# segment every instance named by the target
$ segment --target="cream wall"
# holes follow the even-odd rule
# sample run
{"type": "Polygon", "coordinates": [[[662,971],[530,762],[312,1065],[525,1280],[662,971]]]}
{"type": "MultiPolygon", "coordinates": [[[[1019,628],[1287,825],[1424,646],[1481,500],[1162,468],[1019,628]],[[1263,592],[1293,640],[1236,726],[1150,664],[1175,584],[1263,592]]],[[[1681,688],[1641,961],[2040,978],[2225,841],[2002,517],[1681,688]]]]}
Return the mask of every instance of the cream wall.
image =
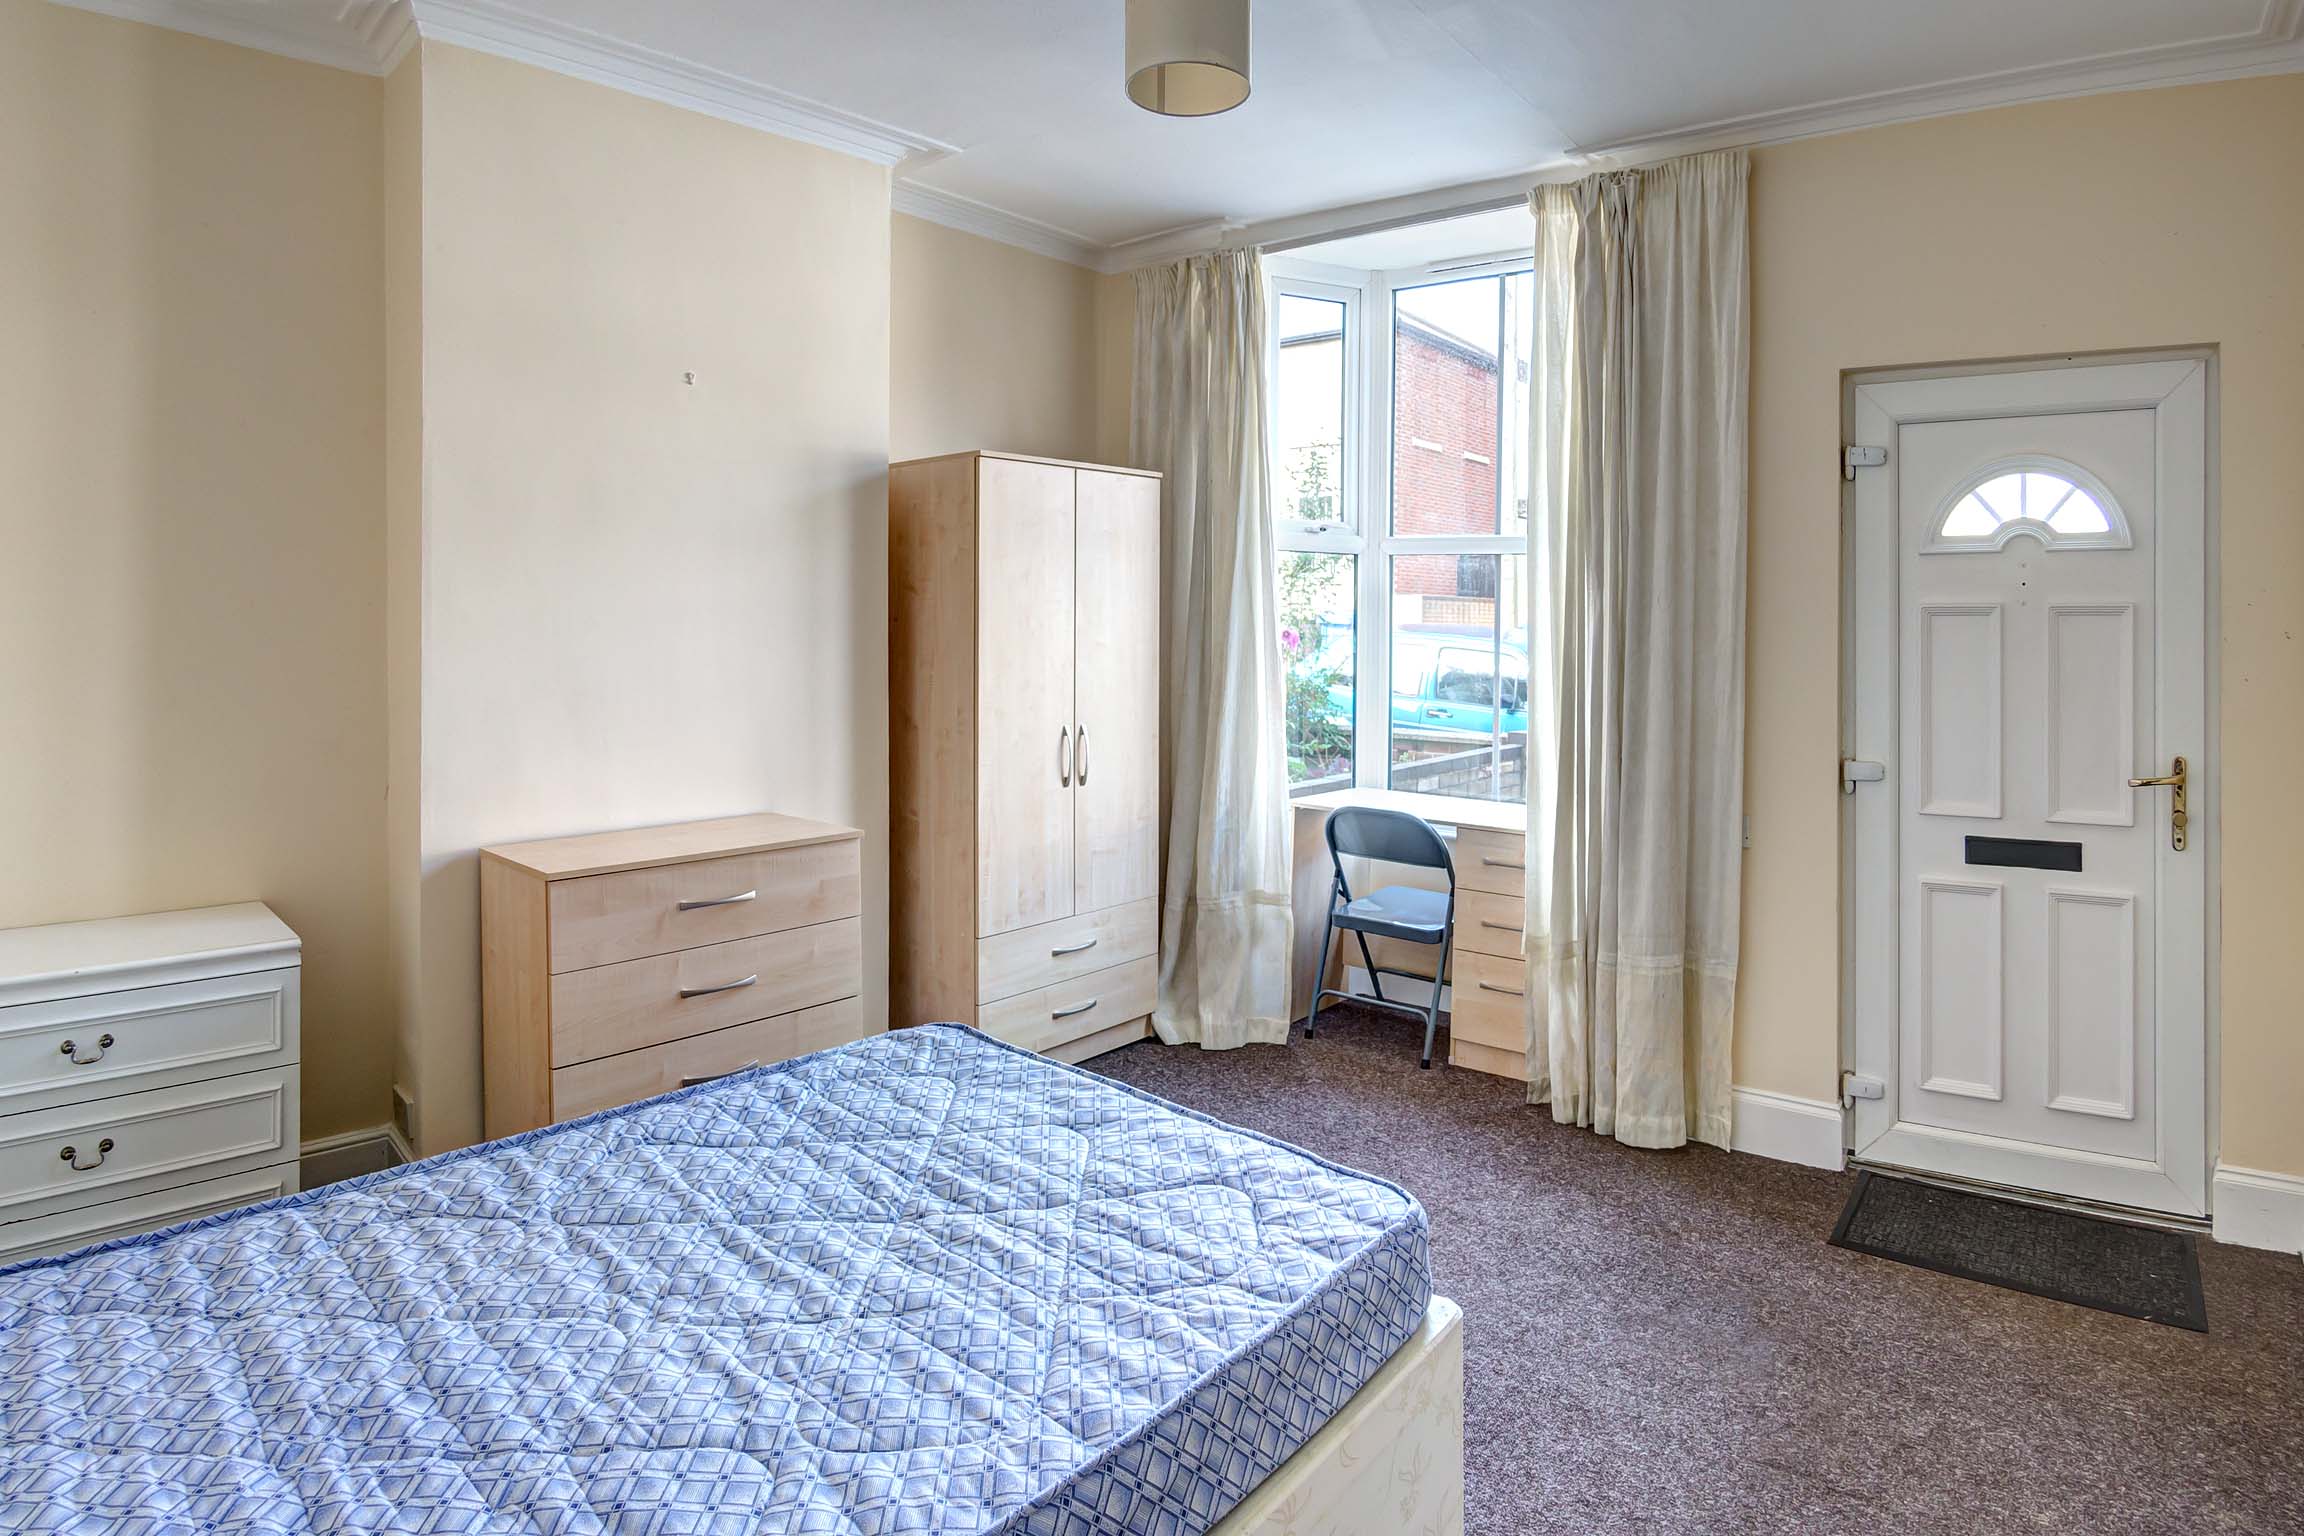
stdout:
{"type": "Polygon", "coordinates": [[[886,1011],[885,469],[890,443],[890,225],[887,172],[864,162],[472,51],[425,43],[421,59],[421,580],[394,598],[417,606],[418,989],[406,1018],[422,1150],[459,1146],[480,1136],[476,853],[484,843],[773,808],[865,829],[868,1022],[877,1027],[886,1011]]]}
{"type": "Polygon", "coordinates": [[[892,457],[901,460],[981,447],[1083,460],[1097,458],[1097,368],[1095,316],[1097,274],[1083,267],[904,215],[894,215],[892,222],[890,421],[892,457]]]}
{"type": "Polygon", "coordinates": [[[383,894],[382,445],[379,82],[33,0],[0,5],[0,927],[262,898],[305,940],[303,1133],[312,1138],[384,1120],[389,1047],[383,894]]]}
{"type": "Polygon", "coordinates": [[[1739,1084],[1817,1098],[1833,1097],[1838,1059],[1838,939],[1839,439],[1843,369],[2209,343],[2220,347],[2222,752],[2209,758],[2222,783],[2222,1160],[2244,1167],[2304,1173],[2304,1020],[2291,959],[2304,924],[2304,804],[2290,784],[2304,753],[2304,257],[2304,77],[2288,76],[2055,102],[1796,143],[1755,152],[1752,185],[1754,325],[1748,792],[1754,842],[1746,861],[1743,965],[1736,1058],[1739,1084]]]}

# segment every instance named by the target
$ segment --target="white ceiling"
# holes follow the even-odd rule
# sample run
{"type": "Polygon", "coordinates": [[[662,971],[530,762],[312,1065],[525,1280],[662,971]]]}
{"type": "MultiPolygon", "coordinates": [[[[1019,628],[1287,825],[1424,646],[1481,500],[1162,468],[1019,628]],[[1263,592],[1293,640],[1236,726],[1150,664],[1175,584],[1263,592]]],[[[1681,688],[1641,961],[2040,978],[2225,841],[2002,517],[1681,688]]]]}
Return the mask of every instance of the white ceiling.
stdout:
{"type": "Polygon", "coordinates": [[[1441,187],[1497,180],[1595,155],[1639,155],[1701,142],[1755,142],[2006,101],[2181,79],[2304,68],[2303,0],[1254,0],[1254,93],[1242,108],[1209,120],[1168,120],[1138,110],[1121,94],[1123,0],[338,0],[65,0],[199,31],[274,29],[299,36],[334,16],[374,37],[395,33],[383,13],[412,11],[425,36],[475,44],[770,126],[817,111],[861,153],[905,158],[897,173],[929,210],[995,228],[1009,215],[1019,231],[1093,251],[1210,225],[1254,224],[1441,187]]]}

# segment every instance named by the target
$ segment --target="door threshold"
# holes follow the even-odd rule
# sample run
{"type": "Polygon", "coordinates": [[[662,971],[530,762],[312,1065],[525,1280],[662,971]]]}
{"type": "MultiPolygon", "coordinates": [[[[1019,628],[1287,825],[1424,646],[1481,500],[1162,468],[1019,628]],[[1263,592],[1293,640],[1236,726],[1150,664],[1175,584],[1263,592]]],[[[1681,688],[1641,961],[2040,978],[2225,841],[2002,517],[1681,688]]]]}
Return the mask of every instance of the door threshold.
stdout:
{"type": "Polygon", "coordinates": [[[1900,1166],[1851,1156],[1846,1163],[1851,1171],[1862,1170],[1944,1188],[1987,1195],[2038,1207],[2150,1226],[2206,1237],[2211,1233],[2212,1217],[2189,1217],[2166,1212],[2078,1198],[1900,1166]]]}

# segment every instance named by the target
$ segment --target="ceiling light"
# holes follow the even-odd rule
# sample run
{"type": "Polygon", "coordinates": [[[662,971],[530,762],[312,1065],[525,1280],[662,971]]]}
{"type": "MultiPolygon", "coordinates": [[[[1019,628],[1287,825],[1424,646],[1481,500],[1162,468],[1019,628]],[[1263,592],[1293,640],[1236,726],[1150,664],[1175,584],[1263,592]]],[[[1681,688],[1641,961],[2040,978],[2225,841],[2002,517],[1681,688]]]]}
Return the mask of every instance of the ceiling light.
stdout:
{"type": "Polygon", "coordinates": [[[1244,102],[1250,94],[1250,0],[1126,0],[1126,91],[1138,106],[1163,115],[1193,117],[1222,113],[1244,102]]]}

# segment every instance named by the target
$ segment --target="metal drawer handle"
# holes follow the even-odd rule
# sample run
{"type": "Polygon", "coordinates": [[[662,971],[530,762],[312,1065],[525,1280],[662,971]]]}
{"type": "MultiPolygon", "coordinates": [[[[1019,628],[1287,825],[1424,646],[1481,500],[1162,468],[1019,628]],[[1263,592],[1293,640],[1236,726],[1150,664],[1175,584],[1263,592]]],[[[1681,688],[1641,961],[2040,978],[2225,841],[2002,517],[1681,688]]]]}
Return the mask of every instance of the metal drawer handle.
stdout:
{"type": "Polygon", "coordinates": [[[1477,983],[1480,989],[1518,997],[1526,996],[1522,989],[1511,988],[1491,983],[1484,980],[1477,983]]]}
{"type": "Polygon", "coordinates": [[[1484,855],[1481,860],[1484,866],[1513,869],[1524,869],[1524,863],[1516,861],[1506,861],[1493,858],[1484,855]]]}
{"type": "Polygon", "coordinates": [[[760,1062],[754,1059],[726,1072],[682,1077],[679,1081],[679,1087],[687,1088],[723,1079],[759,1066],[760,1062]]]}
{"type": "Polygon", "coordinates": [[[1077,728],[1075,755],[1076,780],[1079,785],[1084,786],[1088,783],[1089,764],[1088,759],[1088,733],[1084,724],[1077,728]]]}
{"type": "Polygon", "coordinates": [[[1052,1010],[1051,1019],[1063,1019],[1084,1013],[1094,1008],[1100,999],[1094,998],[1073,1007],[1052,1010]]]}
{"type": "Polygon", "coordinates": [[[1093,948],[1099,943],[1098,939],[1092,938],[1081,943],[1050,949],[1051,958],[1063,957],[1083,952],[1093,948]]]}
{"type": "Polygon", "coordinates": [[[757,890],[748,890],[738,894],[717,898],[693,900],[682,900],[677,903],[677,909],[682,912],[718,907],[752,901],[757,898],[757,890]]]}
{"type": "Polygon", "coordinates": [[[756,973],[734,981],[710,986],[695,988],[679,988],[678,995],[683,999],[702,997],[753,986],[760,980],[756,973]]]}
{"type": "Polygon", "coordinates": [[[1072,756],[1069,725],[1060,729],[1059,750],[1058,756],[1059,760],[1060,786],[1070,787],[1071,783],[1072,756]]]}
{"type": "Polygon", "coordinates": [[[101,1060],[110,1047],[115,1043],[113,1035],[108,1032],[99,1037],[96,1043],[96,1051],[93,1056],[83,1057],[77,1054],[77,1043],[69,1038],[60,1044],[59,1053],[68,1058],[75,1065],[85,1065],[94,1064],[101,1060]]]}
{"type": "Polygon", "coordinates": [[[1519,933],[1523,931],[1522,925],[1513,925],[1484,919],[1479,921],[1482,927],[1508,932],[1519,933]]]}
{"type": "Polygon", "coordinates": [[[61,1149],[58,1159],[68,1164],[76,1171],[90,1171],[102,1166],[107,1156],[116,1143],[107,1136],[99,1142],[96,1150],[97,1154],[94,1162],[83,1164],[78,1161],[76,1146],[68,1145],[61,1149]]]}

